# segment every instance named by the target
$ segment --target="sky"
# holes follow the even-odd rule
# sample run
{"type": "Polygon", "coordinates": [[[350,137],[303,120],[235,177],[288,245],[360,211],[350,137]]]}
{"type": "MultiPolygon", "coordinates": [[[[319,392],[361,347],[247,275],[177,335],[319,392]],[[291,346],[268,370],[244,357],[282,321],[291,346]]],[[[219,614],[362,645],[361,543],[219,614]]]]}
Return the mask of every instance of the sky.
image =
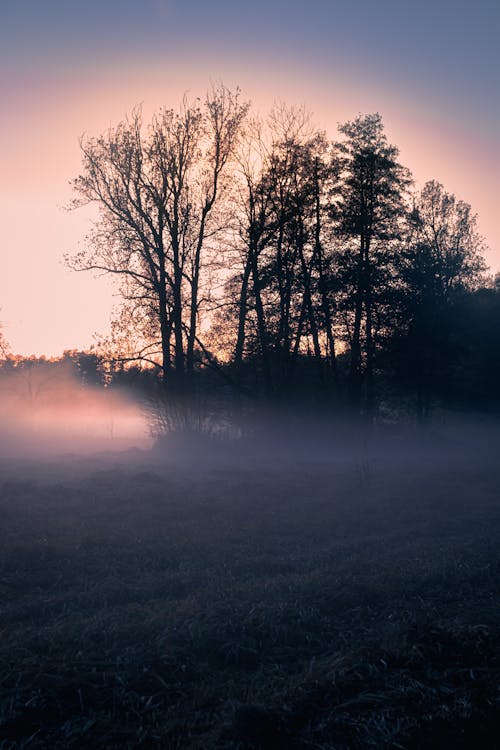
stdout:
{"type": "Polygon", "coordinates": [[[69,183],[80,171],[79,135],[97,135],[122,119],[135,106],[142,102],[146,116],[163,104],[175,108],[184,93],[202,96],[213,80],[240,87],[255,109],[265,113],[276,99],[308,107],[316,123],[335,139],[337,125],[362,113],[380,111],[390,141],[400,148],[400,160],[411,169],[419,185],[436,178],[479,214],[479,226],[490,248],[486,258],[493,272],[500,271],[500,220],[497,206],[500,189],[500,100],[497,91],[500,74],[500,3],[496,0],[357,0],[356,4],[345,0],[255,0],[251,3],[225,0],[42,0],[0,1],[0,322],[14,353],[56,356],[70,348],[88,349],[97,333],[107,333],[112,307],[119,303],[109,279],[71,271],[64,266],[63,255],[83,247],[93,213],[65,211],[72,196],[69,183]]]}

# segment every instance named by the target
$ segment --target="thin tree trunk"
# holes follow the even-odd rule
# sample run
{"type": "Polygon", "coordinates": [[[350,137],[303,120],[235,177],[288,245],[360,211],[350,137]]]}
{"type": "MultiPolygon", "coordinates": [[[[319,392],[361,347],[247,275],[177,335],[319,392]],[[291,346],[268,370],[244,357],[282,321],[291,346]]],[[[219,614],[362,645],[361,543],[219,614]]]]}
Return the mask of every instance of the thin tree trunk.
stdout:
{"type": "Polygon", "coordinates": [[[329,302],[326,287],[323,265],[323,250],[321,242],[321,209],[320,198],[319,167],[318,158],[316,158],[314,172],[315,200],[315,256],[317,261],[317,265],[319,278],[319,286],[321,297],[321,305],[325,323],[327,340],[328,344],[330,369],[334,380],[337,381],[337,367],[335,342],[329,302]]]}
{"type": "Polygon", "coordinates": [[[257,319],[257,324],[259,340],[261,351],[266,394],[270,396],[272,392],[272,384],[270,363],[269,359],[268,342],[264,310],[262,301],[258,265],[257,249],[253,248],[250,251],[253,288],[257,319]]]}
{"type": "Polygon", "coordinates": [[[288,378],[291,380],[296,364],[297,360],[303,331],[303,327],[306,313],[307,304],[304,296],[303,296],[297,331],[296,340],[295,338],[294,346],[289,362],[288,378]]]}
{"type": "Polygon", "coordinates": [[[164,385],[168,385],[171,373],[171,363],[170,340],[172,329],[172,322],[167,313],[166,300],[166,296],[164,291],[159,293],[159,316],[161,340],[162,360],[162,377],[164,385]]]}
{"type": "MultiPolygon", "coordinates": [[[[303,275],[304,295],[304,299],[309,321],[309,326],[313,342],[313,347],[315,359],[317,365],[320,381],[323,381],[323,373],[321,349],[319,341],[318,331],[315,319],[311,293],[310,274],[310,269],[308,269],[304,254],[303,237],[299,237],[299,256],[303,275]]],[[[303,228],[300,233],[303,234],[303,228]]]]}
{"type": "Polygon", "coordinates": [[[174,269],[173,302],[172,315],[174,335],[174,364],[176,387],[179,394],[183,391],[184,381],[184,355],[183,332],[182,309],[182,271],[179,260],[179,249],[177,243],[173,243],[174,269]]]}
{"type": "Polygon", "coordinates": [[[238,329],[237,338],[234,355],[234,361],[237,373],[241,368],[244,348],[246,320],[248,308],[248,288],[251,270],[251,255],[249,254],[246,259],[241,286],[238,309],[238,329]]]}
{"type": "Polygon", "coordinates": [[[358,259],[358,264],[355,297],[355,311],[354,324],[351,339],[351,350],[349,384],[349,398],[352,407],[359,411],[361,396],[361,330],[363,303],[363,271],[364,249],[364,240],[362,237],[360,251],[358,259]]]}
{"type": "Polygon", "coordinates": [[[201,252],[205,234],[205,228],[206,218],[211,208],[212,203],[207,203],[203,210],[193,264],[193,273],[191,281],[190,320],[186,352],[186,369],[188,373],[192,373],[194,369],[194,348],[197,335],[198,297],[200,273],[201,252]]]}
{"type": "Polygon", "coordinates": [[[365,289],[365,309],[366,315],[365,324],[366,346],[366,366],[365,370],[366,382],[366,413],[369,420],[373,419],[375,406],[374,383],[374,348],[373,333],[372,310],[372,297],[371,274],[369,251],[369,244],[367,241],[365,251],[365,267],[364,271],[365,289]]]}

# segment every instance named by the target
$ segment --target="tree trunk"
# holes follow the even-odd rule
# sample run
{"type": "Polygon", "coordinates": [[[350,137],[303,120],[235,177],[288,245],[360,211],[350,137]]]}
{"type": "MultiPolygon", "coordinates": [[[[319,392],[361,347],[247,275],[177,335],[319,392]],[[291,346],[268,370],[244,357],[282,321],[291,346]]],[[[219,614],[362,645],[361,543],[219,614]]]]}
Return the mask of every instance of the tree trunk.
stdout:
{"type": "Polygon", "coordinates": [[[351,341],[351,351],[349,381],[349,399],[352,408],[359,412],[361,399],[361,383],[362,379],[361,364],[361,332],[363,301],[363,270],[364,248],[364,240],[362,237],[358,263],[355,296],[355,313],[353,331],[351,341]]]}
{"type": "Polygon", "coordinates": [[[159,315],[161,342],[162,358],[162,378],[164,386],[168,386],[171,373],[171,364],[170,341],[172,329],[172,322],[167,313],[166,297],[164,289],[159,292],[159,315]]]}
{"type": "Polygon", "coordinates": [[[365,251],[365,266],[364,270],[365,290],[365,308],[366,316],[365,320],[366,348],[366,366],[365,370],[366,384],[366,414],[369,420],[373,420],[375,404],[374,383],[374,344],[373,337],[371,272],[369,252],[369,243],[367,241],[365,251]]]}
{"type": "MultiPolygon", "coordinates": [[[[308,269],[304,254],[303,237],[299,237],[299,255],[303,277],[304,293],[304,301],[309,321],[309,327],[313,343],[314,354],[319,376],[320,382],[323,380],[323,373],[321,349],[319,341],[318,331],[316,323],[312,301],[310,278],[310,269],[308,269]]],[[[301,234],[304,232],[301,228],[301,234]]]]}
{"type": "Polygon", "coordinates": [[[327,340],[328,344],[330,369],[334,380],[337,381],[337,367],[335,341],[333,333],[333,327],[323,268],[323,250],[321,242],[321,213],[320,196],[319,169],[318,158],[316,158],[314,172],[315,206],[315,244],[314,251],[316,259],[319,279],[319,286],[321,297],[321,306],[325,322],[327,340]]]}
{"type": "Polygon", "coordinates": [[[186,368],[188,373],[192,373],[194,369],[194,349],[196,338],[198,307],[198,297],[200,273],[201,252],[205,234],[205,228],[206,218],[211,208],[212,203],[207,203],[203,211],[201,219],[193,266],[193,270],[191,282],[190,321],[188,336],[186,355],[186,368]]]}
{"type": "Polygon", "coordinates": [[[245,264],[241,286],[238,309],[238,329],[237,338],[234,355],[234,362],[237,372],[241,369],[245,339],[245,330],[248,305],[248,288],[251,269],[251,255],[248,255],[245,264]]]}
{"type": "Polygon", "coordinates": [[[174,360],[175,382],[176,388],[179,394],[182,393],[184,385],[184,355],[183,332],[182,309],[182,270],[179,261],[179,251],[174,247],[174,270],[173,303],[172,316],[174,335],[174,360]]]}
{"type": "Polygon", "coordinates": [[[258,267],[258,260],[257,251],[255,248],[250,250],[252,277],[257,319],[257,326],[262,358],[265,391],[267,396],[270,396],[272,392],[272,383],[270,363],[269,359],[268,342],[264,310],[260,290],[260,281],[258,267]]]}

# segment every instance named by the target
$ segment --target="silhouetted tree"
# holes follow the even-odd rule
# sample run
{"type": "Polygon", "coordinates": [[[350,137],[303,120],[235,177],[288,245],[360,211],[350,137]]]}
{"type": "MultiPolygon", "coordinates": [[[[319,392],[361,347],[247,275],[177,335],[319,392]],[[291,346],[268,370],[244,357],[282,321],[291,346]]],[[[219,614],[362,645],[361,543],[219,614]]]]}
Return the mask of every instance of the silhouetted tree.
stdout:
{"type": "MultiPolygon", "coordinates": [[[[496,390],[490,377],[478,377],[478,369],[487,370],[487,348],[495,372],[497,289],[484,281],[483,245],[471,207],[431,181],[415,196],[410,196],[411,173],[398,162],[398,149],[387,141],[380,114],[361,115],[339,127],[342,139],[332,144],[315,129],[304,109],[276,104],[266,122],[247,119],[248,106],[223,86],[217,86],[202,103],[183,103],[179,111],[162,110],[145,129],[139,111],[100,138],[82,139],[83,173],[74,183],[77,205],[96,203],[100,217],[87,250],[70,260],[77,269],[95,268],[119,276],[124,303],[108,341],[99,348],[107,363],[106,382],[140,381],[149,389],[159,373],[179,397],[187,393],[187,382],[205,393],[215,394],[214,377],[219,377],[220,392],[264,394],[269,400],[309,395],[323,405],[335,393],[335,403],[348,402],[354,413],[374,419],[384,399],[415,400],[418,418],[424,421],[436,401],[465,402],[476,381],[477,401],[496,390]],[[145,363],[152,370],[144,375],[137,362],[145,363]],[[477,321],[476,334],[468,322],[477,321]]],[[[88,378],[99,378],[102,362],[88,358],[77,362],[88,378]]]]}
{"type": "Polygon", "coordinates": [[[103,386],[106,381],[106,374],[105,363],[102,356],[93,351],[65,350],[60,360],[62,364],[69,363],[72,367],[76,375],[84,386],[103,386]]]}
{"type": "Polygon", "coordinates": [[[456,339],[460,346],[460,356],[455,366],[454,377],[449,386],[448,397],[453,406],[485,410],[490,415],[494,412],[498,413],[500,409],[500,284],[494,282],[489,285],[480,287],[461,296],[454,305],[454,322],[456,330],[456,339]]]}
{"type": "Polygon", "coordinates": [[[330,346],[332,362],[335,357],[330,311],[325,309],[326,291],[322,297],[318,290],[324,274],[325,256],[322,241],[323,204],[322,197],[327,171],[325,156],[328,147],[325,138],[311,127],[308,115],[304,109],[278,105],[272,111],[266,128],[260,123],[254,123],[240,151],[241,184],[239,191],[239,221],[238,244],[241,270],[228,284],[227,289],[232,295],[232,309],[237,315],[237,331],[234,353],[235,368],[240,369],[244,353],[260,359],[265,392],[277,394],[286,391],[291,382],[298,358],[310,344],[319,380],[322,376],[326,347],[330,346]],[[321,339],[325,328],[325,312],[329,323],[328,344],[322,347],[321,339]]]}
{"type": "Polygon", "coordinates": [[[362,409],[362,396],[364,392],[364,410],[371,418],[375,407],[374,384],[375,355],[378,337],[386,324],[384,312],[390,302],[390,286],[395,273],[393,268],[403,230],[402,222],[406,214],[405,191],[410,181],[410,173],[397,161],[398,149],[388,143],[379,113],[360,117],[339,127],[346,139],[336,144],[335,167],[337,175],[332,210],[337,227],[337,235],[342,245],[337,257],[339,278],[342,285],[341,306],[345,319],[350,359],[349,374],[349,396],[352,407],[357,410],[362,409]]]}
{"type": "Polygon", "coordinates": [[[3,333],[2,329],[2,325],[0,323],[0,358],[4,360],[7,356],[9,352],[9,347],[6,339],[3,333]]]}
{"type": "Polygon", "coordinates": [[[153,338],[137,356],[154,359],[158,348],[165,383],[173,378],[178,392],[183,389],[185,372],[192,372],[200,306],[201,277],[207,243],[221,227],[215,210],[220,193],[223,173],[233,153],[240,127],[248,108],[239,102],[239,95],[219,85],[209,92],[203,104],[183,102],[179,112],[162,108],[145,131],[140,113],[137,109],[128,119],[98,138],[82,138],[83,172],[73,183],[77,196],[74,206],[96,203],[101,217],[86,251],[72,258],[73,266],[80,270],[96,269],[117,275],[123,280],[121,291],[129,306],[129,314],[139,309],[145,334],[151,323],[153,338]]]}
{"type": "Polygon", "coordinates": [[[477,221],[469,205],[446,192],[440,183],[431,180],[416,197],[409,223],[408,244],[402,256],[400,271],[402,298],[398,330],[393,332],[398,370],[407,382],[411,383],[416,393],[416,409],[419,422],[428,419],[434,399],[451,392],[453,375],[468,342],[460,336],[458,321],[464,298],[481,284],[485,268],[483,257],[484,243],[477,230],[477,221]]]}

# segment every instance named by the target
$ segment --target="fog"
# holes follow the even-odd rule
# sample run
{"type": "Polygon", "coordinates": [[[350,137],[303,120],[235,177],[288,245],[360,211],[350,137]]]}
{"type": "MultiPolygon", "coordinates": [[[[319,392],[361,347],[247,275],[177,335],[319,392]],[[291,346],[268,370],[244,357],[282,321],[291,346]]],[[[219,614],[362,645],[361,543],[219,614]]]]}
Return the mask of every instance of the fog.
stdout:
{"type": "Polygon", "coordinates": [[[498,465],[499,425],[492,419],[441,414],[425,429],[409,424],[367,426],[348,418],[296,408],[224,408],[220,405],[133,399],[127,391],[81,384],[71,370],[50,365],[13,372],[1,378],[0,479],[0,559],[2,639],[0,643],[0,735],[6,748],[35,746],[60,750],[69,747],[190,747],[194,750],[332,747],[332,738],[350,750],[385,747],[389,736],[393,747],[493,747],[498,715],[498,582],[499,560],[498,465]],[[436,743],[428,743],[429,725],[435,720],[439,736],[436,743]]]}
{"type": "Polygon", "coordinates": [[[257,407],[250,411],[233,411],[230,415],[220,408],[197,402],[183,405],[182,411],[167,400],[140,399],[124,389],[82,384],[70,366],[39,363],[35,366],[3,374],[0,383],[0,451],[3,459],[56,459],[62,456],[113,456],[116,462],[123,451],[130,462],[130,449],[136,449],[135,461],[170,467],[176,466],[198,470],[221,466],[284,469],[309,464],[359,472],[419,470],[430,471],[496,466],[500,439],[500,427],[498,420],[468,415],[438,413],[431,424],[418,428],[410,423],[367,425],[346,417],[297,408],[257,407]]]}
{"type": "Polygon", "coordinates": [[[2,373],[0,381],[0,451],[4,458],[29,458],[55,457],[61,454],[94,454],[100,451],[118,451],[135,447],[146,450],[152,443],[147,424],[140,403],[123,390],[82,384],[69,366],[38,363],[31,367],[13,371],[7,374],[2,373]]]}
{"type": "Polygon", "coordinates": [[[348,417],[311,411],[268,408],[257,410],[233,420],[228,430],[227,419],[220,429],[201,431],[173,430],[157,437],[152,446],[151,458],[158,462],[204,470],[211,467],[224,467],[284,470],[315,466],[340,471],[363,473],[412,471],[429,472],[497,467],[500,442],[500,422],[489,417],[458,414],[440,414],[428,425],[416,426],[413,422],[371,425],[348,417]]]}

